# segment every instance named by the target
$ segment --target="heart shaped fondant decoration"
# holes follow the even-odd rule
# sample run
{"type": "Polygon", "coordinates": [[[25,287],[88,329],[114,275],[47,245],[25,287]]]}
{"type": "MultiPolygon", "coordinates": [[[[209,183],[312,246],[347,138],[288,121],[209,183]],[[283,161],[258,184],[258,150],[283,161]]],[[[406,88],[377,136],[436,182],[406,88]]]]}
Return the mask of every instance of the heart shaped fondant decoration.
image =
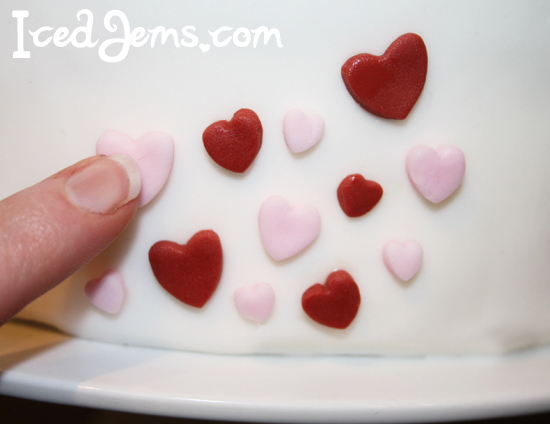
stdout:
{"type": "Polygon", "coordinates": [[[299,109],[292,109],[286,113],[283,122],[283,132],[286,144],[293,153],[301,153],[311,148],[320,140],[323,135],[325,126],[322,118],[314,115],[307,115],[299,109]]]}
{"type": "Polygon", "coordinates": [[[406,160],[406,167],[409,178],[415,189],[428,200],[434,203],[441,202],[450,196],[461,184],[463,180],[465,172],[465,157],[463,153],[459,148],[452,146],[444,146],[440,147],[435,150],[425,146],[416,146],[408,152],[406,160]]]}
{"type": "Polygon", "coordinates": [[[423,250],[419,243],[413,240],[402,242],[390,241],[383,246],[383,260],[388,270],[397,278],[405,282],[413,278],[419,270],[423,259],[423,250]]]}
{"type": "Polygon", "coordinates": [[[378,203],[382,197],[383,193],[382,187],[376,182],[367,180],[360,174],[353,174],[346,177],[340,184],[337,190],[337,197],[341,207],[345,214],[350,217],[359,217],[364,215],[374,208],[378,203]]]}
{"type": "Polygon", "coordinates": [[[203,142],[206,150],[212,159],[220,166],[232,172],[241,173],[245,172],[257,156],[262,144],[263,131],[261,123],[256,113],[248,109],[239,109],[230,121],[219,121],[212,124],[203,132],[203,142]]]}
{"type": "Polygon", "coordinates": [[[116,314],[121,309],[123,302],[125,293],[124,284],[124,280],[121,274],[115,270],[109,270],[100,278],[89,281],[85,286],[84,290],[86,295],[92,304],[101,310],[110,314],[116,314]]]}
{"type": "Polygon", "coordinates": [[[279,261],[292,257],[310,245],[316,238],[320,232],[321,218],[316,208],[308,204],[300,204],[293,207],[283,198],[279,196],[274,196],[267,199],[262,205],[259,214],[259,227],[261,240],[266,251],[274,260],[279,261]]]}
{"type": "Polygon", "coordinates": [[[403,35],[393,42],[382,56],[376,56],[369,54],[360,54],[352,57],[346,61],[341,70],[343,80],[349,92],[356,102],[363,108],[374,115],[391,119],[405,119],[417,101],[423,89],[426,80],[428,60],[426,47],[421,37],[415,34],[409,33],[403,35]]]}
{"type": "Polygon", "coordinates": [[[138,207],[143,206],[152,200],[160,191],[166,182],[171,170],[174,158],[174,144],[172,138],[167,134],[163,132],[157,131],[146,133],[139,139],[135,141],[125,134],[117,131],[107,131],[101,135],[96,144],[96,153],[100,155],[125,154],[133,158],[140,170],[142,179],[141,191],[138,200],[138,207]]]}
{"type": "Polygon", "coordinates": [[[324,285],[316,284],[307,289],[302,296],[302,306],[307,315],[319,324],[338,329],[344,329],[348,327],[355,318],[359,308],[361,300],[359,288],[349,273],[342,270],[338,270],[331,273],[328,277],[324,285]]]}
{"type": "Polygon", "coordinates": [[[264,323],[270,315],[274,306],[275,296],[273,288],[268,283],[260,283],[254,285],[242,287],[235,291],[234,298],[235,304],[240,314],[245,318],[256,323],[264,323]]]}
{"type": "Polygon", "coordinates": [[[221,243],[217,234],[211,230],[204,230],[195,234],[185,246],[169,241],[159,241],[152,246],[149,252],[149,259],[154,275],[162,287],[173,296],[184,303],[197,308],[203,307],[215,290],[221,277],[223,259],[221,243]]]}

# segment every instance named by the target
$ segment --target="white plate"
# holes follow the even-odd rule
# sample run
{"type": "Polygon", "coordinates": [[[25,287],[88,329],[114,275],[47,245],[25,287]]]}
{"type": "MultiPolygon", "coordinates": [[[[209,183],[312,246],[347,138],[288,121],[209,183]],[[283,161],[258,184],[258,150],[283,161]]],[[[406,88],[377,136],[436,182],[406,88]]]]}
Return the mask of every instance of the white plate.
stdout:
{"type": "Polygon", "coordinates": [[[142,413],[207,419],[271,422],[417,422],[469,419],[538,412],[550,409],[550,348],[539,349],[498,358],[405,358],[244,356],[218,356],[114,345],[72,338],[44,329],[10,322],[0,329],[0,393],[39,400],[82,406],[142,413]]]}

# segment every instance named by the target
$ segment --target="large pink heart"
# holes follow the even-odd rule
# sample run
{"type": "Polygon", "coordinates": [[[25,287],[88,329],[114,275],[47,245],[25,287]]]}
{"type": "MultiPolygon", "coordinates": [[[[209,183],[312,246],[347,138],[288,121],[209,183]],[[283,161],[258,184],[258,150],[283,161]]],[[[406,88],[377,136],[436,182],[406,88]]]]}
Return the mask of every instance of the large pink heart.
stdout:
{"type": "Polygon", "coordinates": [[[434,203],[439,203],[447,198],[459,187],[463,180],[465,172],[465,158],[463,153],[459,148],[452,146],[444,146],[440,147],[435,150],[425,146],[416,146],[410,150],[407,155],[406,162],[407,173],[411,182],[417,191],[428,200],[434,203]]]}
{"type": "Polygon", "coordinates": [[[174,144],[172,139],[168,134],[158,131],[148,132],[136,141],[125,134],[117,131],[107,131],[101,135],[96,144],[96,153],[102,155],[125,154],[133,158],[139,167],[142,178],[142,186],[138,201],[138,207],[143,206],[152,200],[160,191],[164,185],[170,173],[172,167],[174,155],[174,144]]]}
{"type": "Polygon", "coordinates": [[[265,249],[270,256],[275,260],[279,261],[292,257],[304,249],[313,242],[320,232],[321,218],[316,208],[308,204],[301,204],[293,207],[283,198],[279,196],[274,196],[267,199],[262,205],[259,214],[259,220],[260,236],[265,249]]]}

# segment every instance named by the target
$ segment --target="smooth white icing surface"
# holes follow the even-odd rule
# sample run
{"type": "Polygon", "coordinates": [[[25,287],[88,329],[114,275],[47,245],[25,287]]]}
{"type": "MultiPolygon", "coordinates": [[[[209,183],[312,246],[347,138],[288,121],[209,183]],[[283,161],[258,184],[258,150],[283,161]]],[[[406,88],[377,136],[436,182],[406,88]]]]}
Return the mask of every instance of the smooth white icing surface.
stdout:
{"type": "Polygon", "coordinates": [[[164,131],[175,140],[173,171],[160,195],[139,211],[135,220],[109,249],[63,284],[26,308],[20,316],[49,323],[73,335],[112,342],[221,353],[292,353],[431,354],[494,353],[550,342],[550,119],[550,60],[549,3],[497,1],[249,2],[185,2],[75,1],[52,4],[7,0],[0,4],[0,93],[0,198],[11,194],[95,153],[95,142],[105,130],[119,130],[136,139],[150,130],[164,131]],[[27,32],[24,47],[32,53],[29,59],[13,59],[17,43],[13,10],[29,10],[26,30],[45,26],[77,28],[76,12],[88,8],[94,15],[94,36],[103,41],[117,35],[106,31],[102,20],[111,9],[124,11],[132,27],[195,28],[202,44],[218,27],[279,29],[282,49],[272,40],[267,45],[190,48],[159,44],[132,48],[121,63],[104,63],[96,48],[34,47],[27,32]],[[427,47],[429,60],[427,80],[422,95],[406,120],[398,122],[375,117],[356,104],[341,81],[340,68],[349,57],[359,53],[382,54],[395,38],[409,31],[421,35],[427,47]],[[148,261],[148,249],[160,239],[184,243],[202,229],[213,229],[221,239],[224,257],[222,278],[213,296],[201,311],[183,304],[164,291],[155,280],[148,261]],[[318,237],[303,253],[278,263],[265,252],[259,236],[258,213],[264,200],[276,194],[293,203],[307,202],[316,207],[323,223],[318,237]],[[264,130],[262,149],[247,172],[238,176],[217,166],[203,149],[202,131],[216,120],[230,119],[239,108],[250,108],[258,114],[264,130]],[[416,193],[408,179],[405,166],[406,153],[415,145],[460,147],[466,158],[466,175],[460,188],[447,200],[435,206],[416,193]],[[339,268],[349,272],[360,287],[362,302],[356,318],[346,330],[328,329],[312,321],[301,308],[301,293],[339,268]],[[355,172],[379,183],[385,191],[380,203],[363,218],[347,218],[339,206],[335,191],[343,178],[355,172]],[[326,126],[322,140],[306,153],[292,154],[284,141],[282,123],[286,112],[294,107],[323,118],[326,126]],[[113,316],[100,312],[85,297],[84,285],[110,268],[119,269],[126,283],[126,297],[121,311],[113,316]],[[419,273],[406,285],[393,277],[383,263],[382,248],[389,240],[416,240],[425,252],[419,273]],[[258,325],[240,316],[232,296],[239,287],[267,282],[275,291],[275,304],[268,321],[258,325]]]}

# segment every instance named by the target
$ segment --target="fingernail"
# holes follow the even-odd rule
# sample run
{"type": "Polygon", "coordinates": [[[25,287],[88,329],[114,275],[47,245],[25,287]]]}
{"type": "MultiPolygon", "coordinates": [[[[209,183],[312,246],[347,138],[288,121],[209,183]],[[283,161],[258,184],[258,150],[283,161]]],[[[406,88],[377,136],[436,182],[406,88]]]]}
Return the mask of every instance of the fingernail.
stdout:
{"type": "Polygon", "coordinates": [[[117,154],[99,158],[72,175],[65,183],[65,190],[70,201],[80,207],[94,213],[108,213],[127,203],[139,195],[141,188],[141,176],[139,168],[133,159],[126,155],[117,154]]]}

